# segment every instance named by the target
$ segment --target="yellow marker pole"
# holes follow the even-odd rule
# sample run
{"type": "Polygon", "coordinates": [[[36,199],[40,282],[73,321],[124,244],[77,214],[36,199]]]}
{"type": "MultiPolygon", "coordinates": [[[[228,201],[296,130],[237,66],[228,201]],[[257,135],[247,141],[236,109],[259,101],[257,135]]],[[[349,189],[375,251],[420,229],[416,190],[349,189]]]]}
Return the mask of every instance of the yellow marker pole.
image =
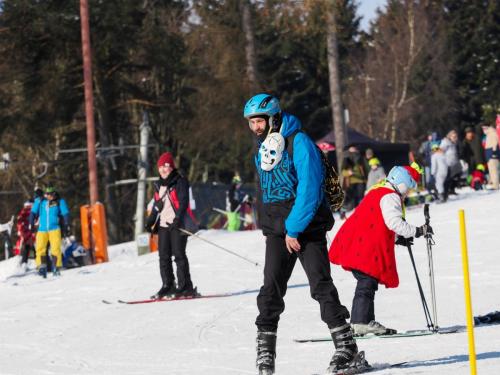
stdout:
{"type": "Polygon", "coordinates": [[[469,347],[469,357],[471,373],[473,375],[477,375],[476,362],[475,343],[474,339],[473,320],[471,300],[470,283],[468,259],[465,218],[465,216],[463,208],[459,212],[460,233],[463,267],[464,283],[464,287],[466,306],[467,327],[469,347]]]}

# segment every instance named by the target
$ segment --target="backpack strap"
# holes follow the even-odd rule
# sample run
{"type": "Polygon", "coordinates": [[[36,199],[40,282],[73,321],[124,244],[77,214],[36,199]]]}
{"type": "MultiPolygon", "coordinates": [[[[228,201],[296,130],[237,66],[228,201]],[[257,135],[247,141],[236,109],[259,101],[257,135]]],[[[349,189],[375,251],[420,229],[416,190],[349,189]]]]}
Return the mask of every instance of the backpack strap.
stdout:
{"type": "Polygon", "coordinates": [[[285,138],[286,142],[286,149],[290,158],[290,159],[293,163],[293,149],[294,139],[297,134],[302,132],[303,131],[299,129],[295,131],[292,134],[285,138]]]}

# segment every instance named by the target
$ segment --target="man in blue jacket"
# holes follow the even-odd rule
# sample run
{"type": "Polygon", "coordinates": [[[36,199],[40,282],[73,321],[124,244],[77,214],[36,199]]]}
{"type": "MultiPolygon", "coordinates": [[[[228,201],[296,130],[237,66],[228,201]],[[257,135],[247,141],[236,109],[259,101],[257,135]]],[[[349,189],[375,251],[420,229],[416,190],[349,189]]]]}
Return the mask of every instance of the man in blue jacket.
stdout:
{"type": "Polygon", "coordinates": [[[320,303],[321,318],[329,327],[336,349],[327,372],[334,375],[340,370],[350,367],[358,356],[357,346],[353,337],[351,327],[346,321],[350,313],[340,302],[338,294],[331,277],[327,251],[326,232],[332,228],[334,221],[323,191],[325,173],[319,150],[313,142],[301,129],[301,122],[294,116],[281,111],[279,101],[273,96],[266,94],[260,94],[251,98],[245,105],[244,116],[249,121],[249,127],[258,139],[259,150],[255,157],[256,168],[259,175],[263,203],[260,221],[266,240],[266,249],[264,275],[264,283],[257,298],[259,314],[256,320],[257,330],[257,367],[260,375],[274,374],[276,350],[276,337],[279,318],[285,307],[283,298],[287,289],[287,284],[297,259],[301,262],[309,281],[311,297],[320,303]]]}
{"type": "Polygon", "coordinates": [[[68,236],[70,231],[69,218],[69,212],[68,207],[64,199],[60,198],[52,186],[47,187],[43,198],[37,198],[34,203],[30,215],[30,228],[34,228],[35,221],[38,217],[38,230],[36,236],[36,266],[42,276],[46,278],[47,270],[47,246],[50,242],[52,270],[55,275],[59,275],[62,264],[61,241],[61,224],[60,219],[62,219],[64,234],[68,236]]]}

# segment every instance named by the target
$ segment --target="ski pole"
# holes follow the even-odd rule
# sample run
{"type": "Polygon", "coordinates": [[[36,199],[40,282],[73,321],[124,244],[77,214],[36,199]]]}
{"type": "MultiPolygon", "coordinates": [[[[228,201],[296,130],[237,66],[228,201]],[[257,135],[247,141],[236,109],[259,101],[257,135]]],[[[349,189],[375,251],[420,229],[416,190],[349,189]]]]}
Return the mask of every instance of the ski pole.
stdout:
{"type": "MultiPolygon", "coordinates": [[[[437,316],[437,309],[435,289],[435,279],[434,275],[433,262],[432,247],[435,243],[432,237],[432,233],[427,232],[425,235],[427,250],[429,266],[429,273],[431,292],[431,300],[433,315],[434,324],[436,329],[438,329],[437,316]]],[[[430,224],[429,204],[424,204],[424,214],[426,226],[430,224]]]]}
{"type": "Polygon", "coordinates": [[[427,303],[423,291],[418,274],[410,244],[407,245],[407,246],[415,274],[420,295],[427,324],[428,329],[434,332],[436,331],[436,329],[433,324],[427,303]]]}
{"type": "Polygon", "coordinates": [[[187,230],[182,228],[178,228],[178,230],[185,234],[196,237],[197,238],[202,240],[226,252],[243,259],[246,261],[251,263],[256,266],[260,266],[260,264],[252,260],[234,252],[217,244],[198,235],[187,230]]]}

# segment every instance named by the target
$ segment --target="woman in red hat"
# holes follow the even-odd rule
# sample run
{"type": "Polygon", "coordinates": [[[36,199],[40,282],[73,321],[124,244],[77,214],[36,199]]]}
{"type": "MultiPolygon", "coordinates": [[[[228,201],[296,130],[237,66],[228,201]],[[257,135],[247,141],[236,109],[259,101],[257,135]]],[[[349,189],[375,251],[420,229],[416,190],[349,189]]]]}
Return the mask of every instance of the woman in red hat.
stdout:
{"type": "Polygon", "coordinates": [[[170,152],[164,152],[156,162],[160,176],[159,182],[155,183],[154,206],[146,224],[146,229],[152,232],[158,231],[158,246],[161,280],[162,278],[162,287],[152,298],[157,299],[174,296],[194,296],[198,293],[192,284],[188,259],[186,253],[187,237],[186,228],[191,227],[188,222],[195,222],[194,217],[189,205],[189,184],[187,179],[179,173],[175,166],[174,158],[170,152]],[[172,256],[174,256],[177,270],[177,286],[176,286],[172,262],[172,256]]]}

